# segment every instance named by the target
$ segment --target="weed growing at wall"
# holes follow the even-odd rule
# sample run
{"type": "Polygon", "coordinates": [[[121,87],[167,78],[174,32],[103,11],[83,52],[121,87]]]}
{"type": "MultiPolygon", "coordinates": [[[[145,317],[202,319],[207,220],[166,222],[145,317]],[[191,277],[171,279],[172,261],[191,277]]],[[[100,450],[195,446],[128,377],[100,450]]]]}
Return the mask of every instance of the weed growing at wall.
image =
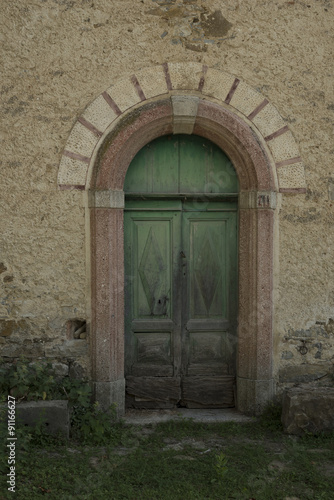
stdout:
{"type": "Polygon", "coordinates": [[[56,378],[52,373],[52,367],[50,363],[43,364],[38,362],[30,363],[24,359],[11,364],[4,364],[0,366],[0,392],[4,395],[11,395],[18,401],[26,400],[31,401],[50,399],[63,399],[64,394],[60,393],[56,378]]]}

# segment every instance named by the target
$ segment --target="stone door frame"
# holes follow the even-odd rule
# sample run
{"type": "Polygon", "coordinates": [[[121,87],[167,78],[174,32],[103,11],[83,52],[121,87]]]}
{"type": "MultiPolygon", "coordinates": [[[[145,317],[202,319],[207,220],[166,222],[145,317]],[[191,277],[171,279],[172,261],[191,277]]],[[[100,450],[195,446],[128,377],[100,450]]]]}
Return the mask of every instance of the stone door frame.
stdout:
{"type": "Polygon", "coordinates": [[[304,174],[300,156],[292,135],[275,108],[262,96],[237,78],[193,63],[175,63],[141,71],[128,79],[124,79],[97,98],[75,125],[67,143],[60,167],[58,180],[61,189],[89,189],[88,201],[90,221],[91,261],[91,324],[90,328],[92,371],[96,399],[105,409],[116,402],[119,415],[124,412],[125,387],[124,370],[124,284],[123,217],[124,201],[123,184],[127,169],[133,157],[145,144],[162,135],[175,133],[195,134],[206,138],[217,144],[230,158],[239,176],[239,298],[237,368],[237,408],[244,413],[259,413],[274,394],[273,365],[273,292],[275,227],[278,223],[277,198],[282,193],[296,193],[305,192],[304,174]],[[163,92],[159,86],[164,85],[163,92]]]}

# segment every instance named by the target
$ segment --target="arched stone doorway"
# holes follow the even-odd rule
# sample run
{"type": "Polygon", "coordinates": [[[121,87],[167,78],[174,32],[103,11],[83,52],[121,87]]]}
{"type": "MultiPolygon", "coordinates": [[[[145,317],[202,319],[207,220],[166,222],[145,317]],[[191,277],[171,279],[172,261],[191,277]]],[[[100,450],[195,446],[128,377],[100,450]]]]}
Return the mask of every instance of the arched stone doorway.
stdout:
{"type": "Polygon", "coordinates": [[[275,224],[277,224],[276,201],[278,193],[305,192],[305,183],[302,164],[292,135],[273,106],[258,93],[232,76],[195,64],[180,63],[145,69],[129,79],[124,79],[99,97],[87,110],[74,127],[63,155],[58,178],[61,189],[89,189],[88,203],[90,214],[91,267],[91,350],[96,399],[106,408],[115,401],[121,414],[124,410],[125,381],[124,376],[124,262],[123,253],[124,179],[131,160],[144,145],[158,137],[168,134],[194,134],[209,139],[227,154],[235,167],[239,180],[239,263],[239,299],[237,365],[237,407],[241,412],[258,413],[273,396],[272,346],[273,342],[273,277],[275,224]]]}
{"type": "Polygon", "coordinates": [[[125,352],[126,406],[132,408],[173,408],[180,406],[191,408],[223,408],[235,406],[236,349],[237,343],[237,223],[238,177],[229,159],[214,143],[195,135],[176,135],[160,136],[139,151],[129,166],[125,180],[124,240],[125,256],[125,352]]]}

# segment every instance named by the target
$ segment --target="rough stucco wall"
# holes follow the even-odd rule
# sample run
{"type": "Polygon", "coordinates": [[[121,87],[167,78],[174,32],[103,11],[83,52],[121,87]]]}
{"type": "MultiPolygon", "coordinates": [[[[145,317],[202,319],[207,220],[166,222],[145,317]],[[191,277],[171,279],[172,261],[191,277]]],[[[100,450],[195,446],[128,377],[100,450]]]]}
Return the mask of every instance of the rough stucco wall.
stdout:
{"type": "Polygon", "coordinates": [[[67,322],[71,319],[87,317],[84,201],[82,192],[57,190],[57,171],[62,151],[73,125],[89,103],[122,75],[132,74],[138,69],[168,61],[195,61],[232,73],[263,93],[278,109],[297,139],[306,170],[308,189],[307,195],[283,195],[280,216],[279,241],[279,279],[276,283],[275,320],[275,372],[283,385],[301,379],[310,380],[328,372],[334,361],[333,326],[329,318],[334,318],[333,224],[334,220],[333,114],[334,110],[333,75],[333,44],[332,30],[334,6],[332,0],[254,0],[247,2],[232,0],[167,0],[163,1],[145,0],[20,0],[2,1],[1,35],[3,64],[1,88],[2,149],[1,162],[1,265],[0,339],[4,356],[31,355],[55,357],[64,361],[75,360],[87,367],[87,338],[74,339],[67,322]],[[308,353],[302,354],[300,348],[305,344],[308,353]]]}

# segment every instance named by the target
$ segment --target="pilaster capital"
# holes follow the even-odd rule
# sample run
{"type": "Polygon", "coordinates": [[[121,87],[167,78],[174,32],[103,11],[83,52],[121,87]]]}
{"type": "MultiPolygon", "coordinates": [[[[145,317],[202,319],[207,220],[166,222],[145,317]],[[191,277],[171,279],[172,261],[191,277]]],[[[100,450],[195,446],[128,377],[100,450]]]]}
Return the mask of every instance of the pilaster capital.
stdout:
{"type": "Polygon", "coordinates": [[[88,193],[88,206],[91,208],[118,208],[116,209],[124,208],[124,191],[108,190],[90,190],[88,193]]]}

